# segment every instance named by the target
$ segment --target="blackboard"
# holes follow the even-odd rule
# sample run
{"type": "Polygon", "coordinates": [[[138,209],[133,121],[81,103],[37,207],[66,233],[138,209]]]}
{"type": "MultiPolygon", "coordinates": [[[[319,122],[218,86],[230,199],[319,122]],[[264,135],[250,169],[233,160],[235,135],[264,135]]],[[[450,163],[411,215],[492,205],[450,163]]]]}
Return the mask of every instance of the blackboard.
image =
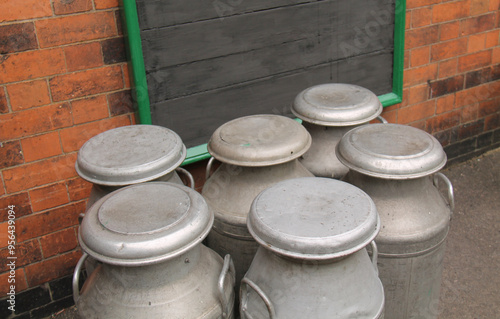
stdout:
{"type": "Polygon", "coordinates": [[[395,74],[402,70],[402,39],[398,34],[404,33],[404,0],[322,0],[318,1],[282,0],[216,0],[212,1],[190,0],[181,1],[163,0],[125,0],[126,20],[130,50],[140,48],[141,58],[132,59],[132,64],[141,64],[138,72],[136,67],[133,73],[135,86],[142,89],[137,99],[141,112],[140,121],[168,127],[180,135],[187,147],[191,148],[191,157],[197,158],[207,151],[198,145],[206,144],[215,129],[229,120],[246,115],[267,113],[291,116],[290,106],[295,96],[302,90],[313,85],[331,82],[358,84],[371,90],[381,97],[385,105],[400,101],[402,76],[395,74]],[[135,81],[143,76],[143,83],[135,81]],[[136,24],[130,22],[136,18],[136,24]]]}

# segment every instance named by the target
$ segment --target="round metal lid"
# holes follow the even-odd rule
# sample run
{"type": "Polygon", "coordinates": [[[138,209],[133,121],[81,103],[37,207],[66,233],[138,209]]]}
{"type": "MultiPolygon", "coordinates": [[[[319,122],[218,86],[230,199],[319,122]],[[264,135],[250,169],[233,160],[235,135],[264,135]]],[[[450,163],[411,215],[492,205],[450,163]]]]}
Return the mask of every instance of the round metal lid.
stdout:
{"type": "Polygon", "coordinates": [[[247,222],[248,230],[258,243],[276,253],[294,258],[324,260],[348,255],[361,249],[371,242],[379,231],[380,223],[376,208],[371,198],[359,188],[344,182],[328,178],[310,177],[304,177],[281,182],[265,190],[257,196],[252,205],[247,222]]]}
{"type": "Polygon", "coordinates": [[[276,115],[254,115],[239,118],[228,122],[219,127],[213,134],[208,144],[208,150],[210,154],[221,162],[242,166],[265,166],[278,164],[287,162],[297,158],[304,154],[309,148],[311,144],[311,136],[304,127],[297,122],[287,117],[276,115]]]}
{"type": "Polygon", "coordinates": [[[389,179],[408,179],[422,177],[433,173],[441,169],[446,163],[447,157],[440,143],[431,135],[419,129],[410,126],[394,124],[370,124],[355,128],[346,133],[337,146],[336,153],[339,160],[350,169],[366,175],[389,179]]]}
{"type": "Polygon", "coordinates": [[[182,163],[186,156],[186,149],[180,137],[174,132],[164,127],[149,125],[132,125],[109,130],[93,137],[84,144],[79,151],[75,167],[79,175],[86,180],[96,184],[110,186],[124,186],[154,180],[172,171],[182,163]]]}
{"type": "Polygon", "coordinates": [[[297,95],[291,109],[292,113],[306,122],[327,126],[347,126],[356,125],[368,122],[381,114],[383,106],[375,94],[367,89],[356,85],[337,83],[329,83],[314,86],[306,89],[297,95]]]}
{"type": "Polygon", "coordinates": [[[212,226],[214,218],[202,196],[197,192],[183,185],[165,182],[151,182],[125,187],[113,192],[99,200],[87,211],[80,227],[79,239],[82,249],[95,258],[105,263],[126,266],[140,266],[160,262],[178,256],[198,244],[206,237],[212,226]]]}

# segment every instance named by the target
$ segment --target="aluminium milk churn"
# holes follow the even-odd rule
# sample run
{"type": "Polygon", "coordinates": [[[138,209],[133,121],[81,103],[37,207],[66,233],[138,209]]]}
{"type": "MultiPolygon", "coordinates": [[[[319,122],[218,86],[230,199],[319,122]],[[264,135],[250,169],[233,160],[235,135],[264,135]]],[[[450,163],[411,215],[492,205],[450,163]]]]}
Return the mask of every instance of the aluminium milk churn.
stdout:
{"type": "Polygon", "coordinates": [[[166,182],[152,182],[125,187],[115,191],[96,202],[84,216],[79,233],[79,241],[84,254],[75,268],[73,280],[73,294],[80,318],[179,318],[233,318],[234,290],[234,268],[229,254],[224,260],[216,253],[201,243],[211,228],[214,218],[201,195],[187,186],[166,182]],[[101,262],[86,280],[81,291],[78,291],[78,280],[81,269],[87,254],[101,262]]]}
{"type": "Polygon", "coordinates": [[[380,228],[380,222],[375,205],[368,195],[358,188],[344,182],[328,178],[306,177],[283,181],[263,191],[253,202],[248,219],[248,229],[260,246],[254,259],[240,286],[240,313],[242,319],[254,319],[273,318],[278,319],[331,318],[345,319],[350,318],[364,319],[383,318],[384,302],[384,291],[376,271],[376,246],[373,241],[380,228]],[[371,261],[365,248],[368,244],[374,247],[371,261]]]}
{"type": "Polygon", "coordinates": [[[186,149],[180,137],[174,132],[168,128],[152,125],[132,125],[112,129],[99,134],[91,138],[80,148],[75,166],[76,170],[81,177],[93,184],[90,197],[87,203],[87,208],[100,198],[114,190],[124,186],[156,180],[183,184],[176,170],[186,174],[193,188],[193,178],[187,171],[179,167],[186,156],[186,149]]]}
{"type": "Polygon", "coordinates": [[[344,180],[362,189],[374,200],[381,219],[381,230],[376,239],[379,252],[379,274],[385,289],[386,303],[385,317],[390,319],[421,318],[437,318],[445,242],[453,208],[453,189],[449,180],[441,173],[436,173],[446,164],[446,155],[438,141],[431,135],[419,129],[404,125],[390,124],[373,124],[358,127],[345,134],[337,147],[337,155],[341,162],[351,169],[344,180]],[[437,187],[442,181],[448,190],[442,193],[437,187]]]}
{"type": "MultiPolygon", "coordinates": [[[[214,132],[208,144],[208,150],[213,157],[223,163],[207,180],[202,190],[202,194],[215,215],[214,226],[207,239],[207,245],[221,255],[230,254],[233,258],[236,269],[237,286],[250,265],[258,246],[247,230],[246,221],[251,204],[255,197],[264,189],[282,180],[299,177],[313,176],[297,159],[310,147],[311,141],[309,133],[297,122],[287,117],[276,115],[253,115],[239,118],[225,123],[214,132]]],[[[208,165],[207,172],[211,171],[208,165]]]]}
{"type": "Polygon", "coordinates": [[[356,85],[337,83],[329,83],[309,87],[297,95],[291,108],[292,113],[303,120],[303,124],[311,135],[312,139],[312,144],[309,150],[304,154],[300,160],[305,167],[316,176],[340,179],[348,172],[348,168],[339,162],[335,154],[335,147],[345,133],[355,127],[377,118],[382,122],[387,122],[379,116],[382,111],[382,105],[376,95],[368,89],[356,85]]]}

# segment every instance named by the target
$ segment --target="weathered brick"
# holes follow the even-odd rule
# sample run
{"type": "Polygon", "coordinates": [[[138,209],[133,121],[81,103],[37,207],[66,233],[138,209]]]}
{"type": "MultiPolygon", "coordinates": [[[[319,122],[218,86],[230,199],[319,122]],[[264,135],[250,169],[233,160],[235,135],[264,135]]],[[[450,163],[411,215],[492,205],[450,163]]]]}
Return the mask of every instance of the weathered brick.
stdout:
{"type": "Polygon", "coordinates": [[[429,88],[428,84],[424,84],[422,85],[414,86],[409,89],[408,104],[409,105],[411,105],[419,103],[426,101],[429,97],[429,88]]]}
{"type": "Polygon", "coordinates": [[[468,72],[466,75],[466,83],[465,88],[469,88],[480,85],[487,82],[497,80],[500,75],[500,68],[499,68],[488,67],[483,69],[475,71],[468,72]]]}
{"type": "Polygon", "coordinates": [[[468,16],[469,12],[469,0],[460,1],[448,2],[435,5],[432,8],[432,19],[433,23],[438,23],[447,21],[456,20],[468,16]]]}
{"type": "Polygon", "coordinates": [[[433,63],[420,67],[409,69],[405,71],[404,82],[404,86],[411,86],[426,82],[430,80],[435,79],[437,75],[437,63],[433,63]]]}
{"type": "Polygon", "coordinates": [[[406,3],[407,3],[406,5],[407,9],[417,8],[420,7],[432,5],[441,2],[441,0],[407,0],[406,3]]]}
{"type": "Polygon", "coordinates": [[[8,220],[8,215],[9,205],[15,206],[13,210],[14,210],[16,218],[20,218],[21,217],[32,213],[30,201],[29,197],[27,192],[26,192],[0,197],[0,222],[4,222],[8,220]]]}
{"type": "Polygon", "coordinates": [[[83,12],[92,10],[92,4],[91,0],[54,0],[53,2],[54,10],[55,14],[59,15],[66,14],[83,12]]]}
{"type": "Polygon", "coordinates": [[[451,59],[439,62],[439,67],[438,78],[443,78],[452,76],[457,74],[458,58],[454,58],[452,59],[451,59]]]}
{"type": "Polygon", "coordinates": [[[432,45],[431,50],[431,61],[443,60],[459,56],[467,52],[467,38],[459,38],[459,39],[447,41],[448,42],[442,42],[438,44],[432,45]]]}
{"type": "Polygon", "coordinates": [[[40,238],[40,241],[44,258],[46,258],[62,253],[75,249],[78,245],[78,241],[76,235],[75,229],[76,228],[72,227],[47,235],[40,238]]]}
{"type": "Polygon", "coordinates": [[[34,189],[29,191],[33,211],[36,212],[59,206],[65,204],[69,202],[69,198],[68,193],[65,182],[58,182],[60,183],[53,184],[46,186],[34,189]]]}
{"type": "Polygon", "coordinates": [[[69,74],[57,76],[49,80],[52,96],[54,101],[60,101],[111,91],[123,88],[123,78],[120,66],[116,65],[97,69],[93,69],[69,74]]]}
{"type": "Polygon", "coordinates": [[[40,20],[36,21],[36,25],[39,43],[42,48],[74,43],[108,37],[117,35],[116,25],[114,19],[114,12],[103,12],[87,13],[78,15],[40,20]]]}
{"type": "Polygon", "coordinates": [[[108,105],[105,94],[104,95],[96,96],[82,99],[71,102],[72,108],[72,113],[75,124],[80,124],[89,122],[109,117],[108,105]]]}
{"type": "Polygon", "coordinates": [[[480,102],[478,112],[479,112],[478,116],[482,118],[488,116],[492,114],[499,113],[500,115],[500,98],[495,98],[497,99],[492,99],[480,102]]]}
{"type": "Polygon", "coordinates": [[[9,227],[9,223],[7,222],[3,222],[1,223],[0,224],[0,249],[7,247],[8,247],[9,243],[9,231],[8,233],[9,227]]]}
{"type": "Polygon", "coordinates": [[[124,65],[122,65],[122,70],[124,79],[125,87],[126,88],[130,89],[131,87],[131,82],[129,68],[128,64],[124,65]]]}
{"type": "Polygon", "coordinates": [[[102,9],[115,8],[119,6],[119,4],[118,0],[94,0],[96,8],[97,9],[102,9]]]}
{"type": "Polygon", "coordinates": [[[421,46],[427,45],[438,42],[439,30],[439,26],[437,25],[430,26],[416,29],[408,30],[405,34],[405,49],[410,49],[421,46]]]}
{"type": "Polygon", "coordinates": [[[132,97],[130,89],[125,91],[115,92],[108,95],[108,101],[111,114],[113,116],[130,113],[134,112],[132,97]]]}
{"type": "Polygon", "coordinates": [[[87,69],[102,66],[103,62],[101,48],[100,44],[97,42],[90,42],[92,43],[81,44],[70,46],[64,49],[67,65],[68,71],[74,71],[87,69]]]}
{"type": "Polygon", "coordinates": [[[451,128],[459,125],[460,121],[460,111],[453,111],[451,112],[445,113],[435,116],[431,118],[427,119],[427,129],[431,134],[451,128]]]}
{"type": "Polygon", "coordinates": [[[466,89],[456,93],[456,107],[459,108],[470,105],[492,98],[493,92],[493,88],[490,88],[488,84],[485,84],[477,86],[467,89],[466,89]]]}
{"type": "Polygon", "coordinates": [[[472,16],[482,14],[488,12],[489,10],[490,1],[488,0],[469,0],[471,1],[470,6],[470,15],[472,16]]]}
{"type": "Polygon", "coordinates": [[[32,22],[26,23],[11,24],[0,26],[0,54],[4,54],[24,51],[33,49],[37,48],[37,43],[34,26],[32,22]]]}
{"type": "Polygon", "coordinates": [[[399,109],[398,114],[398,123],[402,124],[406,124],[414,122],[428,118],[432,116],[435,112],[435,100],[430,100],[425,102],[407,107],[399,109]]]}
{"type": "Polygon", "coordinates": [[[50,0],[23,0],[22,5],[20,5],[19,0],[2,0],[0,3],[0,22],[4,22],[9,21],[30,19],[44,17],[52,15],[51,5],[50,0]]]}
{"type": "Polygon", "coordinates": [[[52,233],[62,229],[74,226],[78,224],[78,215],[85,212],[85,202],[77,202],[57,208],[48,211],[27,216],[17,220],[16,227],[16,233],[19,240],[22,241],[52,233]]]}
{"type": "Polygon", "coordinates": [[[494,47],[498,45],[499,44],[500,30],[492,30],[494,31],[487,32],[486,35],[485,47],[488,48],[494,47]]]}
{"type": "Polygon", "coordinates": [[[47,82],[45,79],[27,82],[23,82],[6,86],[9,97],[11,106],[13,111],[17,111],[37,106],[45,105],[51,103],[47,82]]]}
{"type": "Polygon", "coordinates": [[[117,28],[117,34],[122,36],[123,34],[123,27],[122,23],[123,23],[122,19],[122,15],[120,14],[120,10],[116,10],[115,13],[115,20],[117,28]]]}
{"type": "MultiPolygon", "coordinates": [[[[461,109],[461,115],[460,122],[463,123],[469,123],[478,119],[478,104],[476,103],[471,105],[467,107],[461,109]]],[[[460,135],[460,129],[459,132],[459,139],[463,139],[460,135]]]]}
{"type": "Polygon", "coordinates": [[[24,163],[24,159],[23,155],[19,141],[13,141],[9,142],[0,143],[0,169],[15,166],[24,163]]]}
{"type": "Polygon", "coordinates": [[[454,39],[459,37],[460,33],[460,22],[458,21],[453,21],[455,22],[443,23],[445,24],[440,24],[439,28],[440,32],[440,41],[444,41],[454,39]]]}
{"type": "MultiPolygon", "coordinates": [[[[12,284],[14,284],[16,293],[18,293],[28,288],[28,286],[25,277],[24,269],[20,268],[22,269],[17,268],[15,271],[15,283],[12,284]]],[[[10,286],[10,284],[3,284],[1,285],[0,286],[0,295],[4,296],[9,292],[10,286]]],[[[8,280],[13,278],[9,278],[10,274],[11,273],[7,272],[0,275],[0,282],[4,283],[8,283],[8,280]]]]}
{"type": "MultiPolygon", "coordinates": [[[[40,246],[38,240],[32,240],[24,242],[20,242],[18,236],[15,246],[16,266],[19,268],[31,263],[41,260],[42,258],[40,246]]],[[[9,249],[5,248],[0,250],[0,256],[1,260],[6,261],[9,254],[9,249]]],[[[0,264],[0,273],[10,270],[6,262],[0,264]]],[[[17,234],[17,226],[16,228],[16,236],[17,234]]]]}
{"type": "Polygon", "coordinates": [[[500,47],[495,47],[494,49],[493,47],[492,58],[492,64],[496,64],[500,63],[500,47]]]}
{"type": "Polygon", "coordinates": [[[480,121],[470,122],[472,123],[463,124],[459,129],[459,139],[466,139],[480,134],[483,133],[484,125],[484,120],[478,120],[480,121]]]}
{"type": "Polygon", "coordinates": [[[47,159],[13,168],[3,170],[4,180],[7,192],[11,193],[55,182],[77,176],[74,166],[76,158],[76,154],[71,154],[59,157],[47,159]]]}
{"type": "Polygon", "coordinates": [[[3,124],[2,130],[0,132],[0,140],[7,140],[22,137],[66,127],[72,125],[71,111],[69,104],[65,103],[60,104],[54,104],[33,109],[30,109],[14,113],[0,114],[0,120],[3,124]]]}
{"type": "Polygon", "coordinates": [[[417,48],[411,50],[410,55],[410,63],[411,67],[414,67],[424,65],[429,63],[430,59],[430,46],[426,46],[417,48]]]}
{"type": "Polygon", "coordinates": [[[482,32],[494,29],[496,20],[496,14],[494,13],[484,15],[470,18],[461,21],[461,35],[468,35],[482,32]]]}
{"type": "Polygon", "coordinates": [[[100,133],[116,127],[130,125],[130,119],[126,116],[119,116],[117,117],[101,120],[94,122],[80,125],[65,129],[61,131],[61,137],[63,149],[66,152],[71,152],[80,149],[83,144],[89,139],[94,136],[100,133]]]}
{"type": "Polygon", "coordinates": [[[84,180],[83,179],[78,177],[67,181],[68,192],[70,197],[70,201],[76,201],[88,198],[90,194],[91,190],[93,184],[84,180]]]}
{"type": "Polygon", "coordinates": [[[412,19],[411,24],[413,28],[416,28],[426,26],[431,24],[432,18],[432,8],[430,7],[421,7],[423,8],[419,8],[412,10],[411,9],[412,15],[412,19]]]}
{"type": "Polygon", "coordinates": [[[108,39],[101,41],[102,51],[104,62],[106,64],[112,64],[122,62],[126,62],[125,46],[123,37],[108,39]]]}
{"type": "MultiPolygon", "coordinates": [[[[500,128],[500,114],[494,114],[487,116],[485,119],[485,131],[488,131],[498,129],[499,126],[500,128]]],[[[500,130],[497,131],[500,132],[500,130]]]]}
{"type": "Polygon", "coordinates": [[[479,67],[486,66],[490,64],[492,59],[492,50],[483,51],[471,54],[465,56],[459,57],[458,66],[458,71],[461,72],[467,71],[475,69],[479,67]]]}
{"type": "Polygon", "coordinates": [[[433,98],[452,93],[456,92],[464,88],[464,75],[459,75],[453,77],[441,80],[433,81],[430,84],[430,97],[433,98]]]}
{"type": "Polygon", "coordinates": [[[66,71],[63,51],[59,48],[54,49],[38,50],[6,55],[0,58],[0,84],[27,80],[62,73],[66,71]],[[40,63],[40,61],[47,61],[44,63],[40,63]]]}
{"type": "Polygon", "coordinates": [[[44,134],[26,138],[21,140],[21,143],[26,163],[29,162],[62,154],[62,150],[58,131],[44,134]]]}
{"type": "Polygon", "coordinates": [[[5,88],[0,86],[0,114],[3,113],[7,113],[9,112],[8,103],[6,97],[5,88]]]}
{"type": "Polygon", "coordinates": [[[453,110],[455,105],[455,94],[450,94],[436,99],[436,114],[440,114],[453,110]]]}
{"type": "Polygon", "coordinates": [[[468,48],[467,52],[470,53],[481,51],[485,49],[486,45],[486,34],[484,33],[480,33],[482,34],[478,34],[470,35],[468,38],[468,48]]]}
{"type": "Polygon", "coordinates": [[[32,264],[26,267],[25,270],[27,279],[30,286],[36,286],[41,284],[73,273],[74,268],[78,260],[81,256],[81,252],[77,251],[73,251],[68,253],[51,258],[38,263],[32,264]]]}

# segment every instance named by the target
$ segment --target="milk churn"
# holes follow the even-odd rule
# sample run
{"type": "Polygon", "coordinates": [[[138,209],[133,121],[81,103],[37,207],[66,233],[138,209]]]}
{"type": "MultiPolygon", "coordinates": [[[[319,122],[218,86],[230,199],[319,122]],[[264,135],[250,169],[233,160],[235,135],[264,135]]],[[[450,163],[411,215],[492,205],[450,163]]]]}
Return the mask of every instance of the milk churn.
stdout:
{"type": "MultiPolygon", "coordinates": [[[[207,180],[203,188],[202,193],[208,204],[215,214],[214,226],[207,239],[207,245],[221,255],[231,254],[236,268],[236,279],[238,283],[246,272],[257,250],[258,245],[247,231],[246,221],[252,201],[262,190],[282,180],[298,177],[313,176],[297,159],[310,147],[311,139],[307,131],[297,122],[287,117],[276,115],[255,115],[236,119],[224,124],[214,132],[208,144],[208,150],[213,157],[223,163],[207,180]]],[[[207,172],[211,171],[208,165],[207,172]]]]}
{"type": "Polygon", "coordinates": [[[348,168],[341,164],[335,156],[335,147],[345,133],[355,127],[368,122],[376,118],[385,123],[385,119],[379,116],[382,111],[382,105],[376,95],[368,89],[356,85],[337,83],[329,83],[314,86],[306,89],[297,95],[291,109],[294,115],[303,120],[303,124],[311,135],[312,139],[312,144],[309,150],[304,154],[300,160],[303,165],[316,176],[340,179],[348,172],[348,168]]]}
{"type": "Polygon", "coordinates": [[[153,125],[133,125],[116,128],[106,131],[91,138],[80,148],[75,166],[77,173],[84,179],[94,184],[92,188],[90,197],[87,203],[87,208],[100,198],[114,190],[124,186],[155,180],[182,183],[176,170],[181,172],[187,176],[194,189],[193,177],[185,170],[179,167],[186,156],[186,149],[180,137],[170,129],[153,125]]]}
{"type": "Polygon", "coordinates": [[[376,264],[377,253],[375,248],[371,260],[365,248],[368,244],[376,247],[373,241],[380,228],[380,222],[375,205],[368,195],[358,188],[344,182],[328,178],[307,177],[288,180],[275,184],[258,195],[252,204],[248,219],[248,229],[260,246],[252,263],[241,283],[240,292],[240,313],[242,319],[259,318],[301,319],[306,318],[347,318],[370,319],[383,317],[384,301],[383,287],[377,275],[376,264]]]}
{"type": "Polygon", "coordinates": [[[214,218],[201,195],[195,191],[185,186],[167,182],[152,182],[125,187],[105,196],[94,204],[84,216],[79,233],[79,241],[84,254],[78,263],[73,276],[73,292],[79,315],[84,318],[233,318],[234,288],[234,268],[229,254],[224,260],[216,253],[201,243],[211,228],[214,218]],[[78,289],[78,280],[82,265],[88,254],[101,262],[94,272],[87,278],[80,293],[78,289]]]}
{"type": "Polygon", "coordinates": [[[404,125],[390,124],[373,124],[355,128],[344,135],[337,147],[337,155],[340,161],[351,169],[344,180],[360,188],[370,195],[377,207],[381,220],[382,228],[376,239],[379,251],[379,259],[378,263],[381,281],[384,285],[386,300],[386,318],[402,319],[407,318],[436,318],[437,316],[445,243],[454,201],[452,184],[442,173],[436,173],[446,164],[446,155],[438,141],[431,135],[419,129],[404,125]],[[445,186],[443,191],[436,187],[442,181],[445,186]]]}

